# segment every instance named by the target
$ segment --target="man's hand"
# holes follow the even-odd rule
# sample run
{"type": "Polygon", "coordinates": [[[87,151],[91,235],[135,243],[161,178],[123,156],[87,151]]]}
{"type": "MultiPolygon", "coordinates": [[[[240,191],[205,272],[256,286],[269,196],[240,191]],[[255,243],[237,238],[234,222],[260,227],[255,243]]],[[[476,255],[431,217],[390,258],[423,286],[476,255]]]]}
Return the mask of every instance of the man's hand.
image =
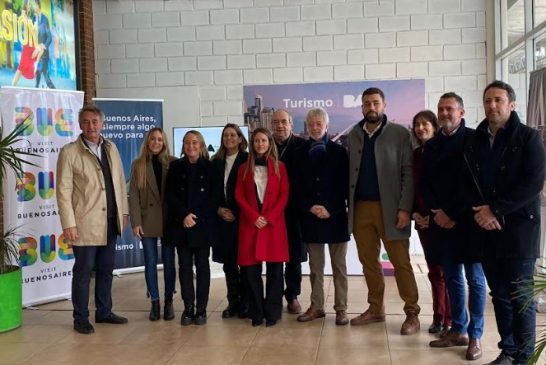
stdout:
{"type": "Polygon", "coordinates": [[[479,226],[484,229],[489,230],[501,230],[502,228],[496,217],[493,213],[488,205],[484,205],[471,208],[475,211],[474,219],[479,226]]]}
{"type": "Polygon", "coordinates": [[[75,241],[79,239],[78,230],[77,232],[77,227],[70,227],[63,230],[63,234],[66,239],[70,241],[75,241]]]}
{"type": "Polygon", "coordinates": [[[440,227],[445,229],[449,229],[453,228],[456,224],[456,222],[449,217],[443,210],[444,209],[431,209],[431,211],[434,215],[434,220],[436,224],[440,227]]]}
{"type": "Polygon", "coordinates": [[[310,208],[310,212],[320,219],[326,219],[330,218],[331,215],[325,207],[321,205],[314,205],[310,208]]]}
{"type": "Polygon", "coordinates": [[[409,225],[410,223],[410,213],[404,210],[399,209],[397,215],[397,221],[396,228],[398,229],[402,229],[409,225]]]}
{"type": "Polygon", "coordinates": [[[219,207],[217,211],[217,214],[225,221],[229,223],[234,221],[235,220],[235,216],[231,210],[227,208],[219,207]]]}

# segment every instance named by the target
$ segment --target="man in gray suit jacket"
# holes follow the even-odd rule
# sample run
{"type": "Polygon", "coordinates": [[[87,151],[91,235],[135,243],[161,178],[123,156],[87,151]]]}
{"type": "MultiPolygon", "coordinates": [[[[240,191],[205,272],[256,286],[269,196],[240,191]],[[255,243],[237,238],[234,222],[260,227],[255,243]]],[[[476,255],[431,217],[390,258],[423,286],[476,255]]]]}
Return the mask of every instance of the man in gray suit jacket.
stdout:
{"type": "Polygon", "coordinates": [[[411,335],[420,330],[418,298],[418,291],[409,255],[410,217],[413,201],[412,152],[409,132],[402,126],[389,122],[384,112],[386,107],[382,90],[375,88],[368,88],[362,94],[362,111],[364,118],[352,128],[348,136],[348,144],[350,164],[349,189],[349,231],[353,232],[368,288],[368,302],[370,306],[365,312],[351,320],[351,326],[385,321],[384,302],[384,292],[385,286],[382,268],[379,258],[382,240],[393,267],[400,296],[405,301],[404,310],[407,316],[401,328],[401,335],[411,335]]]}

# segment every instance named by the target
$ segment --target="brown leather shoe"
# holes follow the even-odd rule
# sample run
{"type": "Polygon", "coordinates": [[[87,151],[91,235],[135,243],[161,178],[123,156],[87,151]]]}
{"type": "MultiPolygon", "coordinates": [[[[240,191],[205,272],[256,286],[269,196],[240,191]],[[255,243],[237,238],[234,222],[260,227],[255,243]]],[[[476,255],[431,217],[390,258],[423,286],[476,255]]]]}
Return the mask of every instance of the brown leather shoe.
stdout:
{"type": "Polygon", "coordinates": [[[294,299],[288,302],[287,307],[287,309],[288,313],[293,314],[298,314],[302,312],[302,309],[300,304],[297,299],[297,298],[294,299]]]}
{"type": "Polygon", "coordinates": [[[469,343],[466,354],[466,359],[469,360],[476,360],[482,357],[482,352],[481,343],[479,339],[470,338],[469,343]]]}
{"type": "Polygon", "coordinates": [[[416,333],[419,332],[420,328],[420,322],[417,314],[413,313],[408,313],[406,318],[401,327],[400,331],[401,335],[411,335],[416,333]]]}
{"type": "Polygon", "coordinates": [[[349,321],[352,326],[364,325],[377,322],[384,322],[385,320],[385,315],[383,314],[376,314],[372,313],[368,310],[358,316],[353,318],[349,321]]]}
{"type": "Polygon", "coordinates": [[[336,325],[343,326],[341,325],[346,325],[349,323],[349,319],[348,318],[345,310],[340,310],[336,311],[336,322],[335,320],[336,325]]]}
{"type": "Polygon", "coordinates": [[[325,313],[324,310],[316,309],[310,307],[306,312],[302,314],[297,317],[297,321],[301,322],[305,322],[312,321],[312,320],[325,317],[325,313]]]}
{"type": "Polygon", "coordinates": [[[437,340],[432,341],[429,343],[429,347],[442,348],[457,346],[466,346],[469,344],[469,340],[467,336],[457,333],[453,331],[448,331],[446,335],[437,340]]]}

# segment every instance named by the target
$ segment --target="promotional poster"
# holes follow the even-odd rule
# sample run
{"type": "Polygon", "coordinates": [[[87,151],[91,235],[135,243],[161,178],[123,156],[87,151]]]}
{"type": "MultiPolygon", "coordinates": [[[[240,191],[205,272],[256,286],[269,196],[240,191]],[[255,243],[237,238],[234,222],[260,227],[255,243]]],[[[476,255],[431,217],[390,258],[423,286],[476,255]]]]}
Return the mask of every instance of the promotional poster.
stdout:
{"type": "Polygon", "coordinates": [[[74,0],[0,0],[0,86],[16,86],[23,87],[73,90],[77,89],[74,13],[74,0]]]}
{"type": "Polygon", "coordinates": [[[16,147],[22,150],[36,154],[38,157],[27,157],[35,166],[23,165],[23,174],[17,177],[11,173],[7,173],[4,188],[4,228],[17,228],[19,245],[19,262],[23,270],[23,305],[29,305],[69,297],[71,292],[72,269],[74,262],[72,246],[64,237],[59,215],[55,189],[56,165],[59,153],[63,146],[75,140],[80,133],[78,122],[78,111],[82,107],[84,94],[78,91],[38,90],[3,87],[0,92],[3,127],[5,131],[11,131],[19,124],[23,123],[27,126],[22,135],[22,144],[16,147]]]}

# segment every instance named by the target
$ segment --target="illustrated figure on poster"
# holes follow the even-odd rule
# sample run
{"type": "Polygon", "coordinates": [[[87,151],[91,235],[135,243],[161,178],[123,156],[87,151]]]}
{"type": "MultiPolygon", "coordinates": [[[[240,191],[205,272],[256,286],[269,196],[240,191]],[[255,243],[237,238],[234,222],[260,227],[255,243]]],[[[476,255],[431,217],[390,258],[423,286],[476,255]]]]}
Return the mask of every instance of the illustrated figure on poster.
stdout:
{"type": "Polygon", "coordinates": [[[37,48],[41,48],[42,52],[40,57],[38,58],[39,64],[36,71],[36,78],[35,87],[38,88],[40,84],[42,73],[48,88],[55,89],[55,87],[49,76],[49,62],[50,58],[49,51],[49,47],[52,41],[52,35],[49,21],[45,14],[42,13],[41,8],[41,0],[34,0],[35,2],[34,8],[35,12],[35,21],[38,32],[38,40],[39,44],[37,48]]]}
{"type": "MultiPolygon", "coordinates": [[[[17,86],[21,75],[25,78],[30,80],[34,79],[35,74],[36,64],[42,56],[44,50],[41,46],[36,47],[31,40],[30,32],[28,32],[27,44],[23,44],[18,67],[12,81],[12,86],[17,86]]],[[[25,0],[21,12],[21,17],[25,19],[25,23],[28,28],[32,22],[31,13],[32,9],[30,0],[25,0]]]]}

